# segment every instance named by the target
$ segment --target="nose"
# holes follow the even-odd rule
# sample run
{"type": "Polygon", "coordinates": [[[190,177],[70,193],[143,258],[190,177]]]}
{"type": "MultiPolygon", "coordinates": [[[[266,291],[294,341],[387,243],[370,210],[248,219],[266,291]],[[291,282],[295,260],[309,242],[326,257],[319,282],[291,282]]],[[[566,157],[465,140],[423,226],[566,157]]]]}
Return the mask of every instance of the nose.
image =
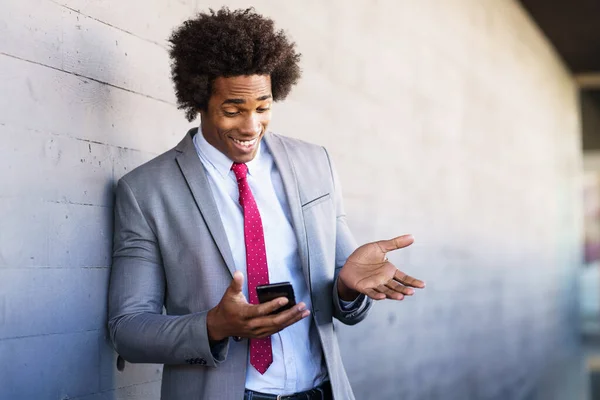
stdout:
{"type": "Polygon", "coordinates": [[[248,136],[253,137],[257,136],[261,132],[262,126],[258,117],[254,112],[245,119],[242,125],[239,129],[241,133],[248,136]]]}

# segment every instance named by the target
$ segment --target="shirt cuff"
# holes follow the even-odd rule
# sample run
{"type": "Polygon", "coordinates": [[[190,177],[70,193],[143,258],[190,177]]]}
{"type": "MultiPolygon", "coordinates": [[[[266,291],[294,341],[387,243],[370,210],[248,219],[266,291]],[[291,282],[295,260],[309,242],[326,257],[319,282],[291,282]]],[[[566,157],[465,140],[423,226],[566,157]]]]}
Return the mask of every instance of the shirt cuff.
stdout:
{"type": "Polygon", "coordinates": [[[345,312],[357,311],[363,304],[364,302],[365,296],[364,294],[360,294],[355,300],[349,302],[349,301],[342,300],[340,297],[339,301],[341,310],[345,312]]]}
{"type": "Polygon", "coordinates": [[[228,347],[229,338],[225,338],[225,339],[215,343],[210,346],[211,353],[215,362],[217,364],[224,361],[226,359],[228,347]]]}

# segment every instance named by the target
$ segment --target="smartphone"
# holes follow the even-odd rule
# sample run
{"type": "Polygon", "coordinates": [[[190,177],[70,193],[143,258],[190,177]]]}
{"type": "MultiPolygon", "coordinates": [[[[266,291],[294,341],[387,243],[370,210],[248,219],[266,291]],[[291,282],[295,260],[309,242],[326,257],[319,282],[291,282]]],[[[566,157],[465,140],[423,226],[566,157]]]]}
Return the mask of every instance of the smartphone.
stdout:
{"type": "Polygon", "coordinates": [[[272,300],[276,298],[282,297],[286,297],[288,299],[288,303],[270,314],[275,314],[286,310],[292,307],[296,304],[295,299],[294,291],[292,285],[288,282],[281,282],[270,284],[257,286],[256,288],[258,299],[261,304],[272,300]]]}

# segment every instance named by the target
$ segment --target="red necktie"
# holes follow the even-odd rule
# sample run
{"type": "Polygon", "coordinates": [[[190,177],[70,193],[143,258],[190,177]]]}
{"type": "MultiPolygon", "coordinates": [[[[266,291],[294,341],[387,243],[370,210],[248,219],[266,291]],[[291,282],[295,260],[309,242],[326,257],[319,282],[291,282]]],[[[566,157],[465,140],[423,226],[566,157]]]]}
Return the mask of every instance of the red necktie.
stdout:
{"type": "MultiPolygon", "coordinates": [[[[258,297],[256,291],[256,286],[269,284],[268,268],[265,245],[263,227],[259,211],[247,180],[247,173],[248,169],[246,164],[234,163],[232,167],[238,183],[239,193],[239,202],[243,209],[244,213],[244,233],[246,252],[248,289],[249,299],[250,304],[258,304],[258,297]]],[[[260,339],[250,339],[250,359],[251,365],[255,367],[258,372],[264,374],[273,361],[272,357],[271,336],[260,339]]]]}

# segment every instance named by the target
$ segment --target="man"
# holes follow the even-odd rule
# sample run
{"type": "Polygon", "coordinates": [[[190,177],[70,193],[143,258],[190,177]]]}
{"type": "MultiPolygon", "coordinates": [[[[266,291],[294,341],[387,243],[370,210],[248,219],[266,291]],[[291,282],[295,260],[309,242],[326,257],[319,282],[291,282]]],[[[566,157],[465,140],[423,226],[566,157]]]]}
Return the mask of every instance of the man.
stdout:
{"type": "Polygon", "coordinates": [[[357,248],[346,223],[339,184],[328,154],[322,147],[267,132],[273,101],[283,100],[300,77],[299,56],[283,32],[274,30],[272,21],[253,12],[222,9],[185,22],[171,37],[174,82],[178,101],[190,121],[200,114],[201,127],[190,131],[176,147],[124,176],[119,182],[116,195],[114,253],[109,296],[109,329],[117,352],[130,362],[163,363],[162,399],[354,399],[342,362],[332,323],[333,317],[350,326],[364,319],[374,299],[400,300],[425,284],[401,272],[388,261],[385,253],[412,244],[411,235],[367,244],[357,248]],[[285,311],[275,312],[288,301],[283,297],[258,305],[256,285],[291,281],[298,304],[285,311]]]}

